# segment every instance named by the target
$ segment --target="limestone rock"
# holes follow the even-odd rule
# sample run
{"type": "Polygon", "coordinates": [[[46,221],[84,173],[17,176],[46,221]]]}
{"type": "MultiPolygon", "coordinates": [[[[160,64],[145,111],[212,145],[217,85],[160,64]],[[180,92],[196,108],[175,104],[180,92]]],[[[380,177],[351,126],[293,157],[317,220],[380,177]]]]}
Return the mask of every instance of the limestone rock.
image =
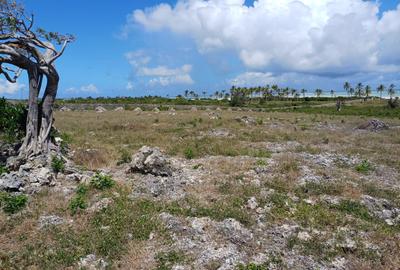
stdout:
{"type": "Polygon", "coordinates": [[[65,223],[65,220],[62,218],[58,216],[54,215],[50,215],[48,216],[42,216],[39,218],[38,225],[39,229],[41,229],[52,226],[57,226],[65,223]]]}
{"type": "Polygon", "coordinates": [[[13,172],[5,174],[0,178],[0,190],[13,192],[15,191],[19,191],[22,186],[23,188],[24,183],[20,178],[17,172],[13,172]]]}
{"type": "Polygon", "coordinates": [[[101,258],[96,258],[98,257],[94,254],[90,254],[85,257],[80,259],[80,260],[78,264],[79,269],[94,270],[103,270],[107,269],[108,265],[108,264],[105,260],[101,258]]]}
{"type": "Polygon", "coordinates": [[[95,109],[96,112],[99,113],[103,113],[107,111],[104,107],[100,106],[97,106],[95,109]]]}
{"type": "Polygon", "coordinates": [[[385,130],[389,129],[389,125],[388,125],[384,122],[380,120],[376,119],[372,119],[367,122],[362,124],[363,125],[358,126],[358,129],[367,130],[376,132],[378,131],[385,130]]]}
{"type": "Polygon", "coordinates": [[[138,172],[144,174],[151,174],[157,176],[171,176],[173,171],[172,167],[166,156],[157,148],[152,148],[147,146],[143,146],[137,153],[132,156],[132,161],[128,170],[128,172],[138,172]]]}

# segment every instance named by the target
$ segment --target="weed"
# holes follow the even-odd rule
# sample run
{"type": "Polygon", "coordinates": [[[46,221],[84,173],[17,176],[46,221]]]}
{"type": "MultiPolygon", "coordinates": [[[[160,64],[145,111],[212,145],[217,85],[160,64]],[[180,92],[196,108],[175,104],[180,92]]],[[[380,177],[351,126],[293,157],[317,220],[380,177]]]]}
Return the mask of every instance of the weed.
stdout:
{"type": "Polygon", "coordinates": [[[51,161],[51,165],[53,172],[57,173],[64,172],[65,168],[65,162],[63,158],[61,157],[53,156],[51,161]]]}
{"type": "Polygon", "coordinates": [[[113,187],[115,183],[115,182],[110,176],[100,173],[96,173],[95,176],[93,176],[90,182],[91,186],[97,189],[102,190],[113,187]]]}
{"type": "Polygon", "coordinates": [[[256,165],[259,166],[263,166],[263,167],[268,165],[268,163],[264,160],[263,159],[259,159],[258,161],[257,159],[256,165]]]}
{"type": "Polygon", "coordinates": [[[0,175],[7,173],[9,173],[9,171],[5,166],[1,166],[0,164],[0,175]]]}
{"type": "Polygon", "coordinates": [[[363,160],[361,163],[356,166],[356,171],[360,172],[361,173],[366,174],[370,171],[374,169],[373,168],[371,164],[368,160],[363,160]]]}
{"type": "Polygon", "coordinates": [[[186,159],[193,159],[195,156],[194,152],[192,148],[189,147],[185,149],[184,154],[186,159]]]}
{"type": "Polygon", "coordinates": [[[77,195],[76,196],[72,198],[69,204],[69,208],[72,214],[74,215],[80,210],[86,209],[87,207],[86,199],[83,197],[85,196],[77,195]]]}
{"type": "Polygon", "coordinates": [[[29,198],[25,195],[10,195],[6,193],[0,193],[0,205],[5,213],[12,214],[16,213],[23,209],[26,205],[29,198]]]}

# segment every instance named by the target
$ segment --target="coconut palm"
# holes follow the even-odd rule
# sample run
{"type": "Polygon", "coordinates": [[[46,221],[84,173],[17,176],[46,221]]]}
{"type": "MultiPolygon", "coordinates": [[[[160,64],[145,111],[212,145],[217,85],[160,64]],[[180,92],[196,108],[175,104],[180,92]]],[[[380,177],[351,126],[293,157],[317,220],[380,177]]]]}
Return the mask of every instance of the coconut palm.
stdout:
{"type": "Polygon", "coordinates": [[[301,88],[301,92],[303,96],[304,99],[307,92],[307,90],[303,88],[302,90],[301,88]]]}
{"type": "Polygon", "coordinates": [[[391,99],[395,96],[396,93],[395,86],[394,84],[391,84],[388,89],[388,93],[391,99]]]}
{"type": "Polygon", "coordinates": [[[316,88],[315,93],[318,98],[322,95],[323,91],[322,89],[317,89],[316,88]]]}
{"type": "Polygon", "coordinates": [[[333,98],[335,95],[335,91],[334,90],[330,90],[331,97],[333,98]]]}
{"type": "Polygon", "coordinates": [[[345,91],[346,91],[349,96],[350,94],[350,92],[351,86],[349,82],[345,82],[343,87],[345,91]]]}
{"type": "Polygon", "coordinates": [[[356,87],[355,88],[355,93],[360,99],[364,94],[364,88],[362,83],[358,83],[356,87]]]}
{"type": "Polygon", "coordinates": [[[371,94],[372,92],[372,90],[371,86],[367,85],[365,87],[365,94],[367,99],[371,94]]]}
{"type": "Polygon", "coordinates": [[[382,98],[382,94],[385,90],[385,86],[382,84],[377,87],[377,91],[380,95],[381,100],[382,98]]]}

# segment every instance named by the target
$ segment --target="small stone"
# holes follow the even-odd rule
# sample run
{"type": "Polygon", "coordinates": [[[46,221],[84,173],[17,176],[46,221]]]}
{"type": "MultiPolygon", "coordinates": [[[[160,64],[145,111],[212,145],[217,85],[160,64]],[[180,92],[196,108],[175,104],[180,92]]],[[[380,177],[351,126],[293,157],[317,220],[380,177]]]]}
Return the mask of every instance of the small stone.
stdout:
{"type": "Polygon", "coordinates": [[[90,212],[94,213],[99,212],[107,208],[111,203],[112,205],[113,201],[111,198],[104,198],[99,201],[93,204],[88,210],[90,212]]]}
{"type": "Polygon", "coordinates": [[[58,216],[54,215],[51,215],[47,216],[41,216],[38,223],[39,229],[44,229],[42,228],[53,226],[57,226],[65,223],[64,219],[58,216]]]}
{"type": "Polygon", "coordinates": [[[9,192],[18,191],[23,187],[24,183],[19,177],[19,175],[15,172],[10,172],[12,173],[4,174],[0,179],[0,190],[9,191],[9,192]]]}
{"type": "Polygon", "coordinates": [[[259,206],[258,205],[257,201],[255,197],[251,197],[247,202],[247,205],[246,205],[248,209],[254,210],[255,209],[259,206]]]}
{"type": "Polygon", "coordinates": [[[78,264],[78,266],[80,269],[93,270],[105,270],[108,266],[109,265],[105,260],[101,258],[97,258],[95,254],[90,254],[83,258],[81,258],[78,264]]]}
{"type": "Polygon", "coordinates": [[[297,236],[298,239],[303,241],[307,241],[311,239],[312,238],[309,234],[308,232],[302,231],[304,232],[299,232],[297,236]]]}

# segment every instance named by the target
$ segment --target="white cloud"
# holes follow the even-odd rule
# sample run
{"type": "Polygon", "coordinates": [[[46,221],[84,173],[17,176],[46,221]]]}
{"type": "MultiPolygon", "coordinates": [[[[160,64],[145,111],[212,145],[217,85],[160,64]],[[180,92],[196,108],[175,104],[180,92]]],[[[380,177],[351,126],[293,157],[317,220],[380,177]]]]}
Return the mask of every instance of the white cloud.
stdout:
{"type": "Polygon", "coordinates": [[[132,82],[130,81],[128,81],[126,87],[127,90],[133,90],[134,88],[134,86],[132,82]]]}
{"type": "Polygon", "coordinates": [[[78,94],[81,93],[95,93],[95,94],[99,93],[97,86],[92,83],[91,84],[85,85],[82,86],[78,88],[74,87],[69,87],[71,88],[66,89],[66,92],[78,94]]]}
{"type": "MultiPolygon", "coordinates": [[[[166,86],[176,84],[193,84],[194,82],[190,74],[192,70],[192,66],[188,64],[183,65],[177,68],[172,68],[162,65],[151,67],[147,66],[152,59],[142,51],[133,51],[135,52],[130,52],[124,55],[134,70],[135,76],[148,78],[148,84],[151,86],[158,86],[156,85],[166,86]]],[[[132,82],[128,82],[128,84],[132,82]]]]}
{"type": "Polygon", "coordinates": [[[308,72],[316,74],[346,74],[372,71],[391,72],[400,71],[400,5],[394,10],[386,12],[379,18],[379,1],[343,0],[258,0],[250,7],[245,5],[245,0],[178,0],[176,5],[163,4],[144,10],[136,10],[128,17],[125,29],[131,29],[135,25],[140,25],[150,31],[158,31],[167,30],[194,38],[200,52],[205,53],[214,50],[224,49],[233,50],[247,67],[254,70],[277,70],[285,72],[308,72]]]}
{"type": "Polygon", "coordinates": [[[6,80],[7,79],[0,78],[0,94],[13,94],[17,92],[21,89],[25,88],[25,85],[23,84],[15,83],[11,83],[6,80]]]}

